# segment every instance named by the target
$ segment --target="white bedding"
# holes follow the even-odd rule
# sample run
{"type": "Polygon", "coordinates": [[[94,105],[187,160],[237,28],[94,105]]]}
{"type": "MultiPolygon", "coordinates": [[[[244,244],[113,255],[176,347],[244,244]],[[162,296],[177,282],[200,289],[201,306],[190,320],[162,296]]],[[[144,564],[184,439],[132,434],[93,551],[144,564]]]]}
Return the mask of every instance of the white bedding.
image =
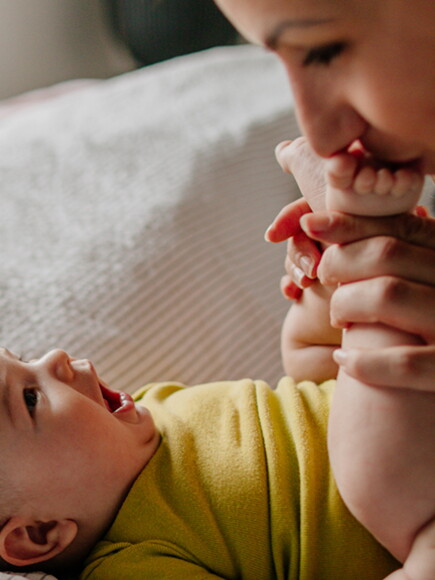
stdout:
{"type": "Polygon", "coordinates": [[[32,107],[3,119],[0,124],[0,241],[3,253],[0,268],[2,314],[0,343],[27,356],[35,356],[52,347],[63,347],[75,355],[91,357],[104,377],[116,387],[133,389],[150,380],[171,379],[193,382],[250,375],[274,381],[280,376],[279,327],[286,306],[278,291],[284,248],[273,247],[263,242],[263,232],[279,208],[297,195],[289,177],[282,174],[273,157],[274,144],[298,133],[290,112],[290,97],[283,71],[274,58],[255,47],[213,49],[125,75],[32,107]]]}
{"type": "Polygon", "coordinates": [[[171,379],[190,383],[248,376],[275,382],[281,374],[279,350],[280,325],[288,304],[280,297],[279,286],[285,249],[264,243],[263,232],[279,209],[297,196],[296,188],[275,163],[273,148],[280,140],[297,136],[287,81],[277,60],[260,49],[246,46],[210,50],[90,85],[79,91],[30,105],[0,119],[0,248],[1,313],[0,344],[27,357],[37,356],[54,347],[62,347],[75,356],[92,358],[101,374],[112,386],[132,390],[149,381],[171,379]]]}

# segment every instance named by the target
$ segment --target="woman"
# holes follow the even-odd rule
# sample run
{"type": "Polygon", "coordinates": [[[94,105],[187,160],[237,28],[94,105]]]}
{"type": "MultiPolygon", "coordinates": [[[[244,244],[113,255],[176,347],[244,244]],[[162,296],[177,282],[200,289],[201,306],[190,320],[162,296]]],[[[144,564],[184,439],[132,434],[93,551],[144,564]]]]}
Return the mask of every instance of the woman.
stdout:
{"type": "MultiPolygon", "coordinates": [[[[315,156],[328,157],[358,142],[374,158],[396,165],[412,165],[425,174],[435,174],[435,39],[433,32],[435,17],[435,3],[431,0],[341,0],[217,0],[218,5],[246,38],[275,52],[285,66],[293,91],[300,126],[315,153],[306,157],[306,151],[289,152],[287,162],[285,149],[279,153],[282,166],[291,173],[293,164],[322,162],[315,156]]],[[[346,272],[346,286],[337,291],[332,307],[332,318],[343,321],[379,321],[427,338],[424,345],[341,353],[340,365],[357,378],[380,386],[415,384],[416,389],[435,390],[435,224],[433,219],[408,215],[383,219],[357,218],[335,214],[328,226],[323,215],[309,215],[307,222],[321,241],[347,244],[329,249],[322,263],[324,276],[346,272]],[[362,284],[358,279],[372,277],[371,282],[362,284]],[[381,250],[375,253],[368,251],[374,244],[381,250]],[[377,240],[360,241],[378,235],[377,240]]],[[[304,287],[315,274],[320,253],[299,234],[289,250],[290,258],[300,270],[291,269],[293,284],[286,292],[294,293],[295,286],[304,287]]],[[[294,205],[295,215],[308,211],[302,200],[294,205]]],[[[317,183],[321,193],[323,184],[317,183]]]]}

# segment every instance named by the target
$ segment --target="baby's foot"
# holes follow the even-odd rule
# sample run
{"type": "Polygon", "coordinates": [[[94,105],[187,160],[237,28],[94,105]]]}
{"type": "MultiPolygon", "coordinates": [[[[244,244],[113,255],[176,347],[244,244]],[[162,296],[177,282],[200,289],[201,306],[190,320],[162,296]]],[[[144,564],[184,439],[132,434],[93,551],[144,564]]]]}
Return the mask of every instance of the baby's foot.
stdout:
{"type": "Polygon", "coordinates": [[[395,171],[383,167],[378,169],[367,163],[361,156],[350,153],[340,153],[326,161],[326,169],[327,187],[326,202],[328,209],[363,215],[375,216],[380,215],[390,215],[409,211],[417,204],[423,185],[423,176],[412,168],[401,168],[395,171]]]}

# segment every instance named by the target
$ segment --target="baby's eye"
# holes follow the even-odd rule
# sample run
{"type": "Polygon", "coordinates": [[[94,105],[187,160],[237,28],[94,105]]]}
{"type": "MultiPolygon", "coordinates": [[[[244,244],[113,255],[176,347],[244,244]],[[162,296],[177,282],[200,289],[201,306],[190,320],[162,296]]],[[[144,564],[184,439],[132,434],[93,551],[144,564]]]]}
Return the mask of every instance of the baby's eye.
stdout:
{"type": "Polygon", "coordinates": [[[345,48],[345,42],[337,42],[330,44],[313,48],[308,51],[303,61],[303,66],[305,67],[314,64],[326,66],[330,64],[337,57],[342,53],[345,48]]]}
{"type": "Polygon", "coordinates": [[[23,396],[25,404],[28,410],[30,415],[33,416],[36,407],[39,400],[39,395],[38,391],[34,388],[27,388],[23,390],[23,396]]]}

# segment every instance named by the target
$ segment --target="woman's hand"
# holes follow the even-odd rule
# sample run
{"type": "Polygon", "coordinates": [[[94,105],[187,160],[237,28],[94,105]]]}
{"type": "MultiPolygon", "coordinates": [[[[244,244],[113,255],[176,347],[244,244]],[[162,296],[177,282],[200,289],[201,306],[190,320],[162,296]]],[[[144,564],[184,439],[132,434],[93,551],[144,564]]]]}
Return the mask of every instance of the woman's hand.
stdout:
{"type": "Polygon", "coordinates": [[[317,277],[317,268],[320,262],[321,252],[318,245],[309,238],[301,228],[300,221],[303,215],[311,212],[309,205],[302,197],[283,208],[268,229],[265,236],[266,240],[277,243],[288,240],[288,244],[285,265],[286,275],[281,278],[281,290],[285,298],[294,300],[300,297],[303,289],[309,287],[317,277]]]}
{"type": "Polygon", "coordinates": [[[334,326],[342,328],[353,322],[379,322],[419,336],[425,344],[421,346],[401,346],[375,350],[356,350],[335,352],[335,359],[349,374],[362,381],[381,386],[406,386],[412,384],[416,389],[435,391],[435,219],[408,214],[379,218],[358,217],[334,212],[322,212],[317,214],[308,214],[302,218],[301,225],[307,235],[326,244],[332,244],[325,250],[318,268],[319,279],[325,284],[341,284],[335,292],[331,301],[331,321],[334,326]]]}
{"type": "Polygon", "coordinates": [[[285,265],[287,274],[282,278],[281,287],[285,296],[296,300],[305,288],[312,284],[317,275],[324,284],[340,284],[333,297],[331,305],[331,319],[334,326],[342,328],[353,322],[380,322],[420,336],[425,344],[421,346],[404,346],[373,350],[336,351],[334,357],[347,373],[362,381],[381,386],[406,386],[412,383],[416,389],[435,391],[435,220],[427,216],[427,212],[418,209],[417,215],[406,214],[380,218],[359,217],[323,211],[326,184],[324,176],[324,161],[311,151],[304,138],[285,142],[276,148],[277,158],[283,170],[294,175],[306,199],[300,199],[284,208],[275,219],[266,234],[266,239],[273,242],[288,240],[288,252],[285,265]],[[313,244],[315,239],[326,249],[323,255],[319,244],[313,244]],[[319,212],[313,215],[310,205],[319,212]]]}

